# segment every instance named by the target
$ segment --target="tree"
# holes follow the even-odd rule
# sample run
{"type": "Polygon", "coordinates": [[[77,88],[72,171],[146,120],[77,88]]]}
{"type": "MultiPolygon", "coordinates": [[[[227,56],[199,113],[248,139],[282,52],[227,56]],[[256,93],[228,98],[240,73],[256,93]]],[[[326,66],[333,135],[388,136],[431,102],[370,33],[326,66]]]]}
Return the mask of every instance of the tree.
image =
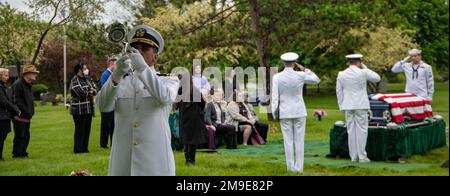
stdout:
{"type": "Polygon", "coordinates": [[[449,37],[448,31],[449,11],[449,5],[448,0],[432,0],[428,1],[418,0],[393,0],[389,1],[377,0],[374,4],[378,5],[376,9],[379,11],[375,13],[372,6],[371,12],[378,15],[386,24],[387,22],[389,28],[400,27],[405,30],[413,30],[414,33],[410,35],[415,43],[423,50],[423,55],[424,61],[431,65],[439,71],[436,78],[447,81],[448,80],[449,54],[449,45],[448,41],[449,37]]]}
{"type": "Polygon", "coordinates": [[[27,4],[33,11],[34,17],[39,20],[40,19],[45,18],[46,15],[50,14],[50,19],[43,25],[36,48],[32,59],[31,60],[31,64],[35,64],[37,60],[41,50],[43,44],[45,39],[50,31],[57,27],[71,23],[74,24],[87,26],[93,23],[98,18],[98,14],[103,11],[102,5],[106,2],[103,0],[29,0],[27,4]],[[62,18],[58,21],[58,17],[62,18]]]}
{"type": "Polygon", "coordinates": [[[448,33],[449,25],[449,7],[448,0],[416,1],[404,1],[404,4],[400,4],[400,8],[406,19],[417,31],[415,38],[416,42],[420,45],[423,50],[424,61],[425,61],[435,67],[439,71],[437,75],[442,77],[444,80],[448,80],[449,56],[449,31],[448,33]]]}
{"type": "Polygon", "coordinates": [[[207,1],[201,1],[190,4],[186,4],[180,8],[174,7],[161,7],[156,9],[156,17],[152,18],[141,18],[140,21],[149,25],[155,28],[162,33],[166,43],[165,53],[160,57],[160,62],[164,71],[170,71],[172,68],[180,66],[190,66],[193,58],[201,58],[205,64],[213,63],[216,65],[239,65],[239,61],[242,56],[251,56],[252,51],[247,51],[245,47],[250,43],[246,42],[244,34],[247,26],[241,21],[245,21],[245,17],[242,17],[235,8],[235,5],[228,5],[218,8],[212,5],[207,1]]]}
{"type": "MultiPolygon", "coordinates": [[[[63,92],[63,64],[64,66],[63,57],[63,40],[60,38],[56,38],[48,42],[43,45],[43,50],[42,57],[39,62],[40,66],[39,68],[41,73],[38,79],[39,81],[48,85],[51,91],[63,92]]],[[[69,41],[67,44],[67,49],[68,77],[74,76],[73,69],[71,69],[73,65],[81,63],[87,64],[90,71],[90,75],[93,81],[99,81],[102,72],[106,69],[107,55],[98,54],[95,49],[81,49],[84,47],[79,43],[84,41],[75,40],[77,41],[69,41]]]]}
{"type": "MultiPolygon", "coordinates": [[[[78,25],[70,25],[66,26],[69,31],[67,31],[67,47],[68,77],[73,76],[71,66],[80,63],[84,63],[88,64],[90,70],[91,76],[94,81],[98,81],[102,73],[107,67],[106,63],[108,58],[113,57],[121,52],[122,48],[117,45],[112,44],[106,41],[105,34],[106,25],[98,24],[86,27],[81,27],[78,25]]],[[[61,34],[61,27],[59,27],[47,36],[52,39],[51,40],[43,44],[42,56],[39,61],[39,69],[42,71],[38,80],[44,82],[51,88],[49,90],[63,92],[63,79],[63,40],[61,36],[56,36],[57,34],[61,34]]]]}
{"type": "MultiPolygon", "coordinates": [[[[349,31],[350,34],[357,37],[362,37],[364,40],[361,48],[357,52],[365,55],[364,62],[368,67],[378,73],[382,76],[382,81],[378,83],[368,83],[368,88],[369,94],[383,93],[387,93],[387,84],[388,80],[393,81],[393,80],[384,76],[392,76],[391,71],[392,66],[400,60],[398,59],[403,59],[406,55],[405,51],[407,51],[412,48],[416,48],[419,46],[413,42],[412,38],[407,35],[415,32],[404,30],[398,27],[392,29],[381,26],[370,28],[371,29],[353,29],[349,31]]],[[[394,78],[396,78],[394,74],[394,78]]]]}
{"type": "Polygon", "coordinates": [[[167,6],[167,1],[165,0],[144,0],[143,3],[143,4],[139,11],[139,17],[153,18],[155,17],[157,13],[156,9],[158,8],[167,6]]]}
{"type": "Polygon", "coordinates": [[[7,4],[0,3],[0,65],[20,65],[25,62],[26,57],[30,56],[34,47],[35,47],[36,29],[37,25],[28,14],[16,10],[12,8],[7,4]]]}
{"type": "Polygon", "coordinates": [[[391,72],[391,69],[393,65],[405,57],[407,53],[405,52],[413,48],[417,48],[418,44],[414,43],[412,38],[408,36],[408,34],[415,31],[408,31],[397,28],[392,29],[381,26],[375,28],[369,29],[352,29],[349,33],[354,36],[361,37],[365,37],[364,42],[362,46],[358,51],[363,54],[367,54],[364,60],[369,67],[376,72],[381,73],[391,72]]]}
{"type": "MultiPolygon", "coordinates": [[[[432,40],[440,40],[436,47],[445,49],[449,45],[441,40],[449,41],[446,31],[449,26],[441,21],[448,21],[448,11],[444,10],[448,5],[447,1],[435,0],[430,2],[397,0],[393,1],[356,1],[348,0],[332,1],[318,0],[314,1],[306,0],[287,0],[283,1],[269,0],[235,0],[231,1],[165,1],[152,8],[155,14],[150,14],[140,19],[162,31],[164,36],[168,41],[165,55],[170,54],[170,58],[162,57],[162,62],[169,67],[190,64],[191,58],[200,57],[216,64],[223,64],[244,66],[257,64],[261,67],[269,67],[282,63],[279,59],[280,54],[289,51],[294,51],[301,54],[301,61],[329,83],[333,87],[338,71],[348,66],[344,55],[357,52],[365,51],[370,48],[366,41],[377,39],[393,50],[403,50],[413,45],[406,44],[399,48],[397,43],[405,39],[395,40],[390,39],[388,32],[399,33],[403,36],[410,37],[417,43],[416,34],[419,30],[409,20],[419,15],[425,20],[418,20],[431,26],[439,25],[438,31],[446,33],[433,34],[432,40]],[[433,9],[438,5],[442,6],[436,15],[431,14],[433,9]],[[354,30],[365,31],[362,36],[355,34],[354,30]],[[420,13],[419,9],[422,5],[424,10],[429,14],[420,13]],[[408,6],[412,6],[414,11],[406,10],[408,6]],[[388,36],[384,40],[381,36],[388,36]]],[[[405,51],[398,51],[394,55],[386,53],[384,58],[393,59],[405,51]]],[[[441,55],[448,56],[448,52],[440,52],[441,55]]],[[[426,30],[428,25],[419,25],[426,30]]],[[[267,78],[268,85],[271,78],[267,78]]],[[[266,89],[268,94],[271,89],[266,89]]],[[[381,59],[381,55],[376,58],[381,59]]]]}

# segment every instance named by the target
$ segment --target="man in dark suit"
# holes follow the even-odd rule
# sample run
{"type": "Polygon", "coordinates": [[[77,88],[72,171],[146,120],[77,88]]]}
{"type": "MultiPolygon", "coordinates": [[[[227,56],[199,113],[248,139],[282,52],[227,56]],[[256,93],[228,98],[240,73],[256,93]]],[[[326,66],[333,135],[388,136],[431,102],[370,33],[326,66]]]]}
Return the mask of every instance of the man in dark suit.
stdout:
{"type": "Polygon", "coordinates": [[[19,116],[14,119],[14,133],[13,158],[24,158],[28,157],[27,147],[28,147],[30,139],[30,128],[31,120],[35,112],[34,108],[34,104],[32,90],[32,83],[36,80],[39,73],[34,65],[29,65],[24,67],[23,76],[15,82],[12,87],[13,93],[13,98],[14,102],[18,107],[21,112],[19,116]]]}
{"type": "Polygon", "coordinates": [[[224,135],[226,139],[227,149],[237,149],[237,141],[236,128],[232,125],[226,124],[226,111],[223,110],[226,108],[226,102],[223,106],[223,99],[224,93],[220,90],[215,90],[213,97],[213,102],[208,103],[205,112],[205,122],[208,128],[212,129],[218,135],[224,135]]]}

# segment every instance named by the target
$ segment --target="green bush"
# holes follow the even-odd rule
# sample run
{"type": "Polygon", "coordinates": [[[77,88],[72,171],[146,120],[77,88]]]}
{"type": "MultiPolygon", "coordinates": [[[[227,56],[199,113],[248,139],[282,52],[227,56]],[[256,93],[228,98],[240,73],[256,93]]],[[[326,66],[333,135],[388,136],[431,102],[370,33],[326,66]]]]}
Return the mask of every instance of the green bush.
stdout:
{"type": "Polygon", "coordinates": [[[32,86],[32,90],[34,98],[34,100],[40,100],[40,94],[43,93],[47,93],[48,91],[48,87],[44,84],[37,84],[32,86]]]}
{"type": "MultiPolygon", "coordinates": [[[[56,99],[57,101],[62,103],[64,99],[63,96],[63,94],[57,94],[56,99]]],[[[69,94],[68,95],[67,93],[66,102],[70,104],[71,99],[71,95],[69,94]]]]}

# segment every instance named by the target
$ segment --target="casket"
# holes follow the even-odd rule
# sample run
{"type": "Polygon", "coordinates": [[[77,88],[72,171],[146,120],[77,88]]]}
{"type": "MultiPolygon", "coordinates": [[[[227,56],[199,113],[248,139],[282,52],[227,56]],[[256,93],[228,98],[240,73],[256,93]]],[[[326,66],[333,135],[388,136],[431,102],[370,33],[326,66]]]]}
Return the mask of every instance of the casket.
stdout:
{"type": "Polygon", "coordinates": [[[388,103],[384,101],[374,100],[370,100],[370,105],[371,109],[369,112],[369,126],[385,126],[391,122],[392,120],[392,116],[389,103],[388,103]]]}
{"type": "Polygon", "coordinates": [[[433,115],[432,111],[431,104],[428,100],[421,98],[413,94],[405,93],[399,94],[379,94],[370,96],[370,103],[371,109],[369,113],[369,126],[385,126],[390,123],[403,124],[415,124],[419,122],[424,122],[427,118],[431,118],[433,115]]]}

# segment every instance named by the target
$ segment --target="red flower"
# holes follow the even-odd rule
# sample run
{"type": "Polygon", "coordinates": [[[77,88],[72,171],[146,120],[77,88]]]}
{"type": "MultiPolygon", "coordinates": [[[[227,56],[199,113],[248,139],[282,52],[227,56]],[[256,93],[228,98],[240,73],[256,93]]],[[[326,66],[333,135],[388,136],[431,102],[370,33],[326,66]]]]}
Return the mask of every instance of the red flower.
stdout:
{"type": "Polygon", "coordinates": [[[72,172],[70,176],[91,176],[90,172],[86,169],[82,169],[75,172],[75,171],[72,172]]]}

